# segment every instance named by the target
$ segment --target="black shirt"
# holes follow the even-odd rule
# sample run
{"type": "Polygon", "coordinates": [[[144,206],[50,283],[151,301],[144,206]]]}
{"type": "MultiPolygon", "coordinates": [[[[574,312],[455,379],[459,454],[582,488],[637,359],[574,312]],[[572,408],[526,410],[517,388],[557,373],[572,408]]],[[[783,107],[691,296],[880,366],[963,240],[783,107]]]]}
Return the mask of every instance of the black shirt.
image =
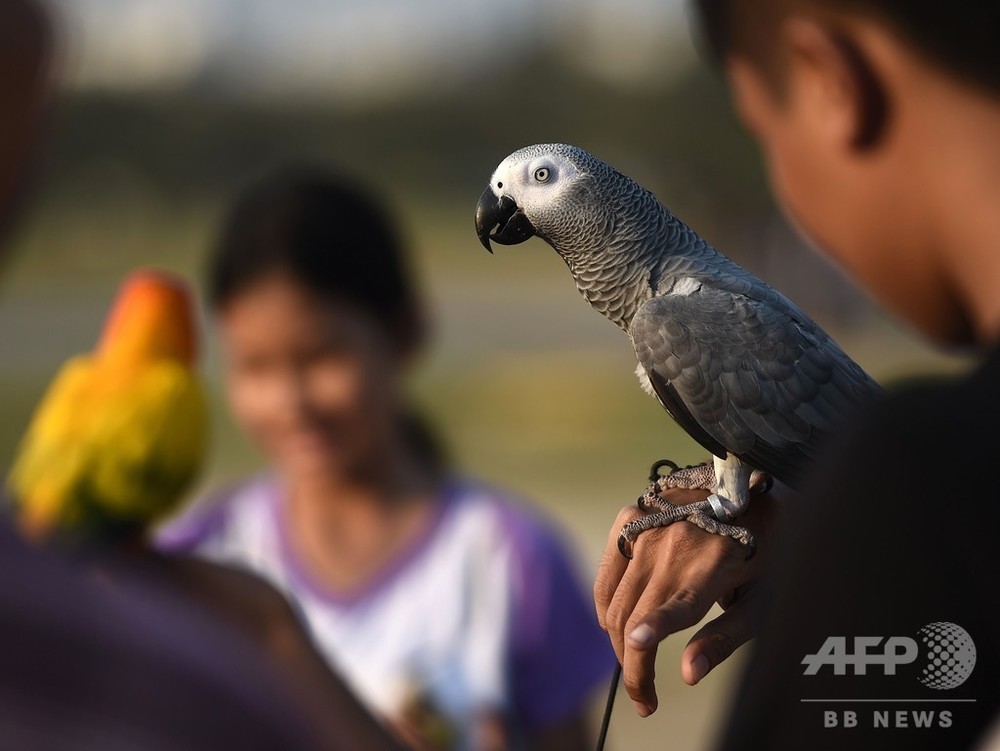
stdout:
{"type": "Polygon", "coordinates": [[[1000,710],[1000,350],[971,376],[953,381],[926,382],[900,389],[874,406],[826,456],[790,517],[775,555],[767,614],[731,711],[721,746],[725,750],[854,748],[966,749],[983,736],[1000,710]],[[883,637],[859,642],[854,637],[883,637]]]}

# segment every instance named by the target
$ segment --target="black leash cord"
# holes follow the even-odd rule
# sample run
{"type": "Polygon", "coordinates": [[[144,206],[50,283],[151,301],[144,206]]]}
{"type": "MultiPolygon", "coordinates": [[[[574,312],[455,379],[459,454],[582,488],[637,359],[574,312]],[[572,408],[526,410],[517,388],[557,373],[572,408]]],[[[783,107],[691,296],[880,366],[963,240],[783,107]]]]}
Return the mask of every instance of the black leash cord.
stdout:
{"type": "Polygon", "coordinates": [[[597,743],[597,751],[604,751],[606,740],[616,696],[618,685],[621,677],[622,669],[621,663],[617,663],[614,671],[597,743]]]}

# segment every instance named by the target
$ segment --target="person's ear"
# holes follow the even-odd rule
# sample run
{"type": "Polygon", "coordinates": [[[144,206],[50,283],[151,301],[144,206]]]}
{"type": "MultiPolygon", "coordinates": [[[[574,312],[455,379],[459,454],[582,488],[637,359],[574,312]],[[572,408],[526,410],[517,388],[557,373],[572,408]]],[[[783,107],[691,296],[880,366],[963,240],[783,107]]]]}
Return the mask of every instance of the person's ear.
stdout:
{"type": "Polygon", "coordinates": [[[766,80],[764,75],[753,62],[741,56],[732,56],[726,63],[726,76],[730,90],[734,109],[744,127],[759,138],[766,130],[766,124],[776,103],[772,85],[766,80]]]}
{"type": "Polygon", "coordinates": [[[885,86],[872,60],[858,40],[845,31],[834,30],[814,20],[801,17],[792,17],[786,21],[783,30],[787,44],[790,84],[798,89],[795,94],[806,98],[801,104],[812,109],[829,140],[855,151],[867,151],[877,147],[884,137],[889,123],[890,103],[885,86]]]}

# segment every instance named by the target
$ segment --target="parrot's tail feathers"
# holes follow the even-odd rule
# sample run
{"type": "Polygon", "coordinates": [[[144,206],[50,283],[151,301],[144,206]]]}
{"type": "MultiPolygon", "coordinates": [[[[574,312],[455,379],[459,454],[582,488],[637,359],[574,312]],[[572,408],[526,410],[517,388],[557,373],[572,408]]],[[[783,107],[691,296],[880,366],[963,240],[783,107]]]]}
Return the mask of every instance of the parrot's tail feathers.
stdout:
{"type": "Polygon", "coordinates": [[[40,542],[50,537],[54,529],[58,526],[62,507],[61,494],[53,492],[47,492],[43,486],[35,489],[30,497],[17,499],[14,504],[13,511],[16,517],[17,525],[23,535],[32,542],[40,542]]]}

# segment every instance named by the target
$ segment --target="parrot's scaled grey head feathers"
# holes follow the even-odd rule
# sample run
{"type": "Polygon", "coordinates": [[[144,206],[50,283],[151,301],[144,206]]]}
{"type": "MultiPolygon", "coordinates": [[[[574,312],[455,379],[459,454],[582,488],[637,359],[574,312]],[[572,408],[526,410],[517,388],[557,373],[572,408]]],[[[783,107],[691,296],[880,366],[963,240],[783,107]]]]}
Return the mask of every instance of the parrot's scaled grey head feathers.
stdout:
{"type": "Polygon", "coordinates": [[[581,148],[564,144],[540,144],[522,148],[505,158],[496,169],[478,204],[476,215],[477,234],[487,250],[491,250],[490,240],[503,244],[518,244],[537,234],[561,252],[570,245],[562,240],[571,236],[576,242],[591,235],[604,233],[614,223],[608,213],[611,207],[601,189],[609,184],[608,177],[625,178],[581,148]]]}
{"type": "Polygon", "coordinates": [[[552,246],[567,264],[582,295],[593,307],[627,332],[637,308],[653,294],[668,252],[696,236],[678,222],[650,192],[581,148],[563,144],[542,144],[519,149],[501,162],[479,200],[476,212],[476,228],[480,241],[490,251],[490,240],[506,245],[520,243],[536,235],[552,246]]]}

